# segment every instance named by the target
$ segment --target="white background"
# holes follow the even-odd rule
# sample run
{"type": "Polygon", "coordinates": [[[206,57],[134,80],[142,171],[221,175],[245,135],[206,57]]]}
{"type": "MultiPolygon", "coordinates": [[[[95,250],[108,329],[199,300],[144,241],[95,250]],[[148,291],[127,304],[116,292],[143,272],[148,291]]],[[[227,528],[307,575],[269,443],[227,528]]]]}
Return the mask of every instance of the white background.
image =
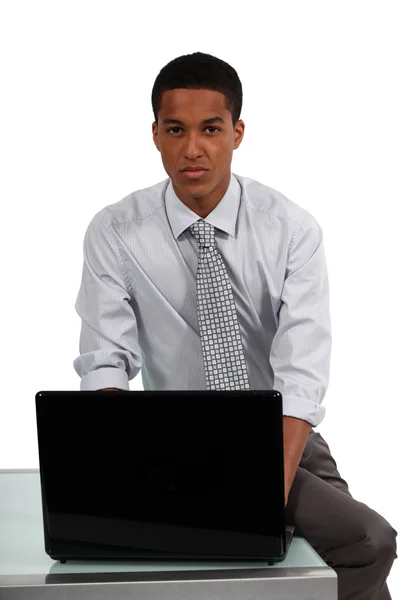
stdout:
{"type": "MultiPolygon", "coordinates": [[[[325,437],[353,496],[383,515],[399,532],[399,361],[399,169],[400,165],[399,4],[395,2],[316,1],[221,3],[203,1],[197,5],[174,1],[158,6],[151,2],[36,2],[0,2],[1,107],[0,178],[1,222],[1,341],[0,468],[38,468],[34,398],[37,390],[79,390],[79,380],[71,363],[78,354],[80,319],[73,309],[81,280],[83,235],[94,213],[137,189],[147,187],[168,177],[151,136],[151,88],[160,69],[175,57],[197,51],[208,52],[230,63],[237,71],[243,86],[242,118],[246,126],[243,142],[233,155],[232,171],[275,188],[315,216],[323,229],[330,285],[333,344],[330,383],[324,402],[328,412],[317,430],[325,437]]],[[[396,560],[388,581],[393,600],[400,597],[400,562],[396,560]]],[[[130,389],[143,389],[140,375],[130,383],[130,389]]]]}

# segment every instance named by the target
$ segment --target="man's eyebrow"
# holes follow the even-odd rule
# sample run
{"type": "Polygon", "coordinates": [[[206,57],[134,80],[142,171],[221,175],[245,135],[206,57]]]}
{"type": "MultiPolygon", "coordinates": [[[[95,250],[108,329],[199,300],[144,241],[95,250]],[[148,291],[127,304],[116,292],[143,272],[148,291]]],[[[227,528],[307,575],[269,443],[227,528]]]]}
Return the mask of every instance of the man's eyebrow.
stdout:
{"type": "MultiPolygon", "coordinates": [[[[204,120],[200,123],[203,124],[207,124],[215,122],[220,122],[225,125],[225,123],[224,119],[218,116],[216,116],[204,120]]],[[[169,124],[176,123],[180,125],[184,125],[185,124],[181,121],[173,118],[168,117],[164,119],[163,118],[162,124],[169,124]]]]}

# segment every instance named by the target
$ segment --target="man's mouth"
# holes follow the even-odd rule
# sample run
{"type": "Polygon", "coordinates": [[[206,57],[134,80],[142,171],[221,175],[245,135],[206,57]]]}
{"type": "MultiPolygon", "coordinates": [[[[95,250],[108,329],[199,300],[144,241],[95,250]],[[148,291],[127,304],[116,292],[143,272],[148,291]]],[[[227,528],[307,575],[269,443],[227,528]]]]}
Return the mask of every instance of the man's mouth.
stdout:
{"type": "Polygon", "coordinates": [[[186,170],[182,172],[182,174],[191,180],[197,180],[204,176],[205,173],[207,173],[207,170],[199,170],[195,169],[197,170],[186,170]]]}

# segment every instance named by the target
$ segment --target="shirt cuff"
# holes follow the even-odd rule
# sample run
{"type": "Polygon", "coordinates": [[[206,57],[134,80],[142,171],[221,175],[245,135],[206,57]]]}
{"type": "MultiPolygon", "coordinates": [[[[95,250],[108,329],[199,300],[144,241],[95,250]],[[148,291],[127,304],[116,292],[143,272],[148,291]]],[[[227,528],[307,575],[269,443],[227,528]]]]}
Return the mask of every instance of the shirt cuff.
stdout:
{"type": "Polygon", "coordinates": [[[81,379],[80,387],[80,391],[93,391],[105,388],[116,388],[129,391],[129,383],[127,371],[114,367],[103,367],[90,372],[81,379]]]}
{"type": "Polygon", "coordinates": [[[303,397],[291,396],[282,394],[282,400],[283,416],[289,416],[304,420],[314,427],[318,426],[322,421],[325,415],[326,408],[320,404],[309,400],[303,397]]]}

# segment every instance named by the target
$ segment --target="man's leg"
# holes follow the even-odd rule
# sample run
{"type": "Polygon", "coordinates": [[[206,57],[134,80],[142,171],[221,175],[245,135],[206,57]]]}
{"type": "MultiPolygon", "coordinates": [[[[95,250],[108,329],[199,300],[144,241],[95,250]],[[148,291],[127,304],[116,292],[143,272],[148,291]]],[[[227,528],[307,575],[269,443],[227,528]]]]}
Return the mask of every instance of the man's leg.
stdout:
{"type": "Polygon", "coordinates": [[[309,437],[290,492],[285,512],[286,522],[295,525],[295,533],[305,538],[324,560],[338,574],[338,600],[392,600],[385,582],[396,556],[396,539],[397,533],[385,519],[375,511],[352,497],[347,484],[340,474],[327,444],[320,434],[311,429],[309,437]]]}

